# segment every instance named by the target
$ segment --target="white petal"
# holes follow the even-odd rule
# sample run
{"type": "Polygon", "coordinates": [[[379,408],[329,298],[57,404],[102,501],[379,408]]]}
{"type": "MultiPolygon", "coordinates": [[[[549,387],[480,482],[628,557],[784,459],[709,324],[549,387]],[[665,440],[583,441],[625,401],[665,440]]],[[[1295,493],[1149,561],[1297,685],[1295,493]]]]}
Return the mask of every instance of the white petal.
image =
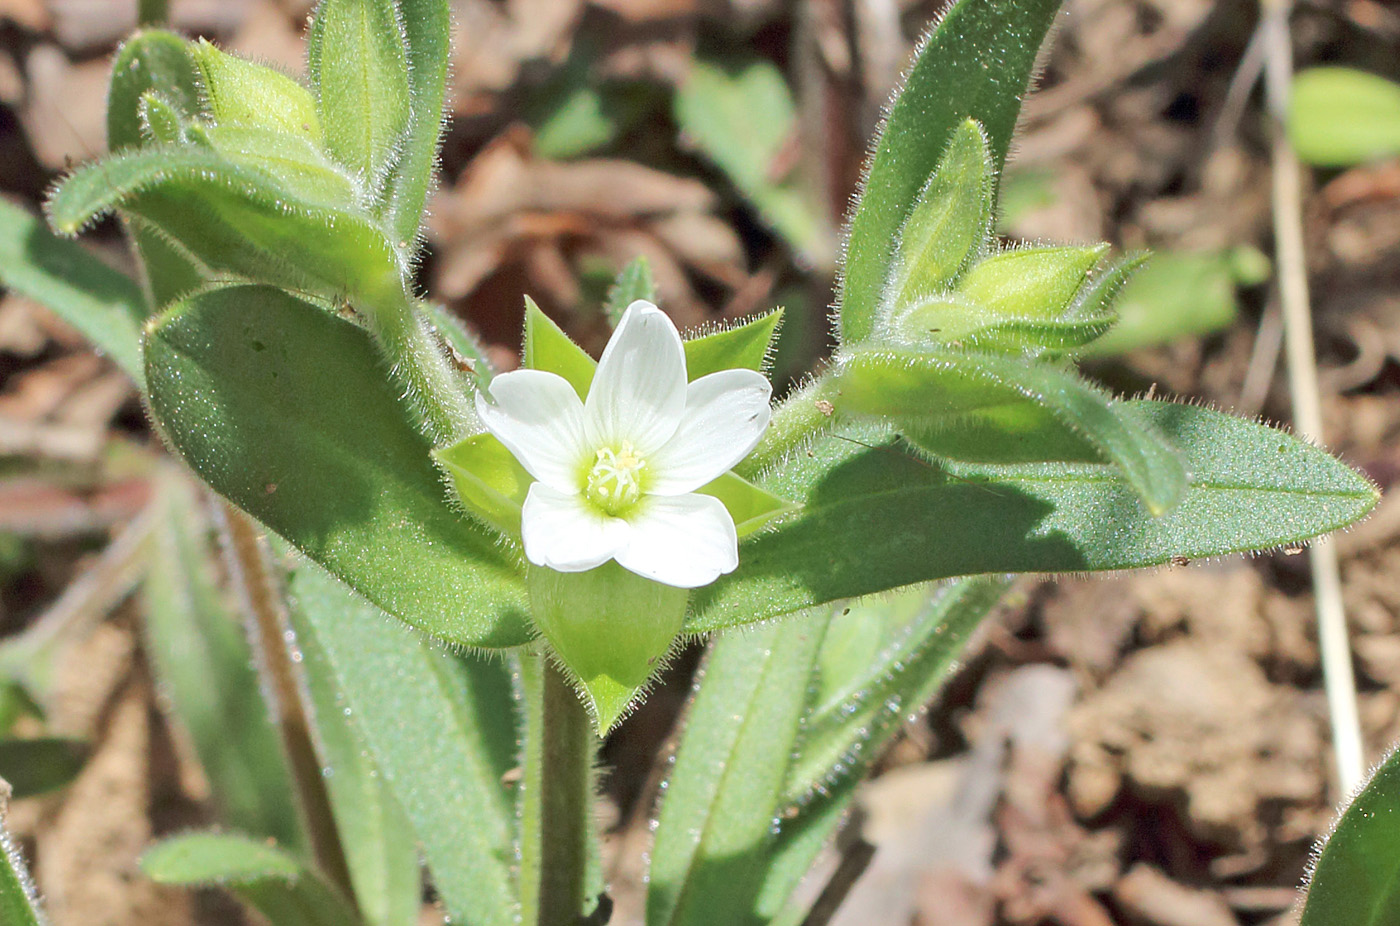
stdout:
{"type": "Polygon", "coordinates": [[[738,564],[737,535],[733,520],[721,502],[713,497],[691,494],[672,497],[649,496],[643,500],[641,510],[628,521],[630,529],[624,547],[615,555],[619,564],[630,571],[664,584],[682,588],[695,588],[709,584],[721,575],[733,571],[738,564]]]}
{"type": "Polygon", "coordinates": [[[594,568],[613,558],[626,543],[630,531],[627,522],[607,516],[590,505],[580,496],[557,491],[538,481],[532,485],[522,508],[522,534],[525,553],[530,562],[562,572],[578,572],[594,568]]]}
{"type": "Polygon", "coordinates": [[[651,303],[639,300],[629,305],[601,357],[585,405],[589,440],[594,446],[614,445],[626,440],[644,457],[670,439],[679,423],[686,399],[686,373],[683,347],[678,332],[668,317],[651,303]]]}
{"type": "Polygon", "coordinates": [[[587,460],[584,440],[583,407],[573,387],[559,375],[539,370],[520,370],[496,376],[488,387],[494,403],[489,402],[479,391],[476,398],[477,411],[487,429],[506,446],[532,476],[562,492],[573,494],[580,490],[581,468],[587,460]]]}
{"type": "Polygon", "coordinates": [[[770,420],[771,385],[765,377],[753,370],[736,369],[717,372],[702,377],[688,386],[686,407],[680,425],[673,437],[659,450],[646,459],[651,476],[646,491],[660,495],[676,495],[691,492],[721,475],[747,456],[758,443],[770,420]]]}

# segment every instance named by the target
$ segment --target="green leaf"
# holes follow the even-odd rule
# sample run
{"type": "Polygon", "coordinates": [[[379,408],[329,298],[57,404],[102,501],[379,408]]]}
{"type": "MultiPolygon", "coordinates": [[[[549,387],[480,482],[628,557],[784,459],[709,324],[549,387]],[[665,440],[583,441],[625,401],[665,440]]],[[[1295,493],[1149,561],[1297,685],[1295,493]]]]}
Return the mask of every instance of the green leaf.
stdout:
{"type": "MultiPolygon", "coordinates": [[[[38,897],[18,847],[13,842],[7,830],[0,826],[0,922],[7,926],[43,926],[48,921],[41,915],[38,897]]],[[[4,816],[0,814],[0,824],[4,816]]]]}
{"type": "Polygon", "coordinates": [[[739,569],[694,594],[686,632],[700,633],[772,618],[827,602],[952,576],[1024,572],[1084,572],[1161,565],[1180,557],[1199,558],[1292,545],[1356,522],[1376,505],[1377,491],[1366,478],[1321,450],[1281,432],[1203,408],[1155,402],[1131,402],[1134,414],[1182,452],[1188,477],[1187,493],[1175,510],[1161,517],[1149,517],[1116,467],[1092,464],[940,465],[908,456],[890,429],[877,425],[851,426],[822,439],[757,481],[766,489],[805,506],[773,528],[749,538],[741,548],[739,569]]]}
{"type": "Polygon", "coordinates": [[[283,190],[294,191],[298,199],[307,206],[354,211],[359,194],[357,181],[346,174],[324,155],[317,144],[304,136],[257,127],[237,126],[212,126],[197,128],[191,133],[233,163],[264,172],[272,177],[283,190]]]}
{"type": "Polygon", "coordinates": [[[464,323],[442,305],[432,302],[421,303],[428,318],[453,355],[455,361],[474,382],[477,388],[486,388],[495,374],[495,369],[483,346],[467,328],[464,323]]]}
{"type": "Polygon", "coordinates": [[[1117,355],[1142,347],[1167,343],[1181,338],[1204,335],[1228,327],[1235,319],[1239,310],[1236,294],[1235,258],[1231,252],[1178,253],[1164,252],[1152,255],[1140,269],[1118,283],[1122,293],[1113,301],[1119,318],[1112,329],[1080,353],[1086,356],[1101,357],[1117,355]]]}
{"type": "Polygon", "coordinates": [[[685,353],[688,379],[692,381],[716,371],[740,368],[762,372],[766,369],[783,316],[783,309],[775,310],[750,318],[730,327],[691,337],[683,342],[685,353]]]}
{"type": "Polygon", "coordinates": [[[982,248],[989,234],[994,202],[994,179],[985,136],[977,122],[969,119],[957,126],[940,163],[921,190],[901,230],[890,279],[885,289],[885,302],[893,311],[938,293],[952,284],[982,248]]]}
{"type": "Polygon", "coordinates": [[[194,832],[171,838],[154,845],[138,860],[143,871],[158,884],[194,887],[223,886],[266,917],[271,926],[353,926],[361,921],[347,900],[294,857],[273,845],[232,834],[194,832]]]}
{"type": "Polygon", "coordinates": [[[308,40],[308,69],[318,97],[320,115],[324,124],[327,148],[346,168],[359,176],[368,187],[377,191],[398,152],[410,120],[410,92],[404,23],[395,0],[321,0],[315,13],[315,26],[308,40]]]}
{"type": "Polygon", "coordinates": [[[657,297],[655,284],[649,263],[645,257],[639,256],[626,266],[619,274],[607,293],[605,308],[605,312],[614,327],[628,306],[634,301],[643,300],[655,304],[657,297]]]}
{"type": "Polygon", "coordinates": [[[58,789],[66,785],[79,774],[89,754],[88,745],[83,741],[57,737],[0,739],[0,776],[13,788],[13,798],[24,798],[58,789]]]}
{"type": "Polygon", "coordinates": [[[203,292],[163,314],[151,328],[146,345],[151,408],[169,441],[214,488],[390,613],[439,638],[470,646],[515,646],[529,640],[524,590],[516,562],[499,548],[495,537],[450,507],[430,457],[431,447],[408,419],[394,387],[381,375],[378,353],[364,330],[274,289],[243,286],[203,292]]]}
{"type": "Polygon", "coordinates": [[[209,782],[221,822],[256,837],[271,837],[289,849],[304,845],[286,763],[253,663],[253,654],[238,619],[217,584],[209,527],[190,479],[166,465],[155,481],[160,514],[143,588],[145,648],[164,697],[190,739],[209,782]]]}
{"type": "Polygon", "coordinates": [[[960,580],[932,593],[922,586],[891,598],[867,599],[841,610],[830,622],[817,661],[817,685],[804,726],[804,736],[789,771],[786,801],[803,804],[816,796],[829,797],[838,784],[860,782],[911,713],[921,710],[934,696],[974,630],[998,602],[1010,583],[1005,578],[960,580]]]}
{"type": "Polygon", "coordinates": [[[685,139],[710,158],[755,205],[763,219],[809,261],[823,264],[831,258],[830,236],[814,190],[807,189],[796,172],[786,177],[775,176],[777,164],[797,141],[798,128],[795,104],[784,77],[775,65],[765,60],[708,59],[701,57],[692,61],[689,74],[676,91],[673,113],[685,139]]]}
{"type": "Polygon", "coordinates": [[[190,51],[199,70],[199,77],[207,110],[217,125],[257,128],[302,135],[319,144],[322,140],[322,127],[313,95],[298,82],[277,70],[221,51],[205,40],[201,39],[190,45],[190,51]]]}
{"type": "MultiPolygon", "coordinates": [[[[849,355],[838,378],[844,409],[889,418],[901,424],[907,423],[934,437],[941,430],[956,431],[965,415],[1020,413],[1031,431],[1046,431],[1051,416],[1070,432],[1097,447],[1104,460],[1117,466],[1154,516],[1167,512],[1177,503],[1187,483],[1180,459],[1152,428],[1139,420],[1129,406],[1113,399],[1072,372],[1049,364],[985,353],[870,349],[849,355]]],[[[970,460],[998,461],[994,455],[973,452],[970,460]]],[[[1003,427],[1009,422],[1003,417],[992,422],[1003,427]]],[[[1035,453],[1035,445],[1029,444],[1026,452],[1035,453]]]]}
{"type": "MultiPolygon", "coordinates": [[[[315,746],[322,769],[340,843],[344,850],[357,904],[368,926],[415,926],[421,907],[421,879],[417,843],[407,818],[373,758],[358,721],[313,624],[300,612],[289,615],[296,636],[294,652],[301,657],[299,662],[315,746]]],[[[302,610],[324,604],[325,598],[305,597],[298,600],[302,610]]],[[[337,613],[322,618],[333,622],[341,616],[337,613]]]]}
{"type": "Polygon", "coordinates": [[[293,625],[301,641],[312,634],[334,673],[350,714],[389,789],[398,799],[419,841],[435,886],[451,918],[479,926],[517,922],[511,870],[514,863],[514,798],[504,781],[516,761],[517,729],[510,677],[502,662],[456,657],[428,644],[310,564],[300,564],[288,571],[293,625]]]}
{"type": "Polygon", "coordinates": [[[99,215],[120,208],[134,212],[161,230],[210,268],[296,290],[311,290],[334,298],[357,297],[373,305],[390,298],[401,298],[402,285],[395,253],[375,224],[363,215],[302,200],[281,188],[268,172],[233,163],[212,151],[189,146],[151,147],[109,158],[73,172],[54,192],[47,205],[50,222],[62,234],[74,235],[99,215]]]}
{"type": "Polygon", "coordinates": [[[172,302],[206,285],[213,274],[185,248],[170,238],[161,230],[140,216],[126,215],[123,219],[140,262],[147,304],[151,311],[163,308],[172,302]]]}
{"type": "Polygon", "coordinates": [[[137,283],[105,265],[79,245],[54,236],[41,221],[19,208],[0,200],[0,284],[45,306],[88,338],[139,384],[144,383],[138,329],[146,314],[145,301],[137,283]]]}
{"type": "Polygon", "coordinates": [[[774,827],[786,782],[787,766],[801,732],[801,723],[813,662],[822,641],[822,622],[787,621],[717,638],[712,644],[702,679],[690,708],[684,737],[664,792],[651,857],[646,921],[651,926],[696,923],[754,923],[753,903],[762,885],[764,864],[775,838],[774,827]]]}
{"type": "Polygon", "coordinates": [[[398,155],[386,184],[387,217],[394,241],[406,264],[411,259],[414,246],[418,243],[423,211],[437,161],[438,146],[445,117],[444,109],[450,50],[451,25],[447,0],[397,0],[406,41],[409,94],[408,125],[400,143],[398,155]]]}
{"type": "Polygon", "coordinates": [[[526,301],[523,365],[530,369],[547,371],[561,376],[573,386],[580,399],[585,399],[589,390],[597,363],[527,296],[526,301]]]}
{"type": "Polygon", "coordinates": [[[163,95],[156,91],[149,91],[140,97],[139,116],[143,138],[153,144],[176,144],[185,140],[186,129],[182,115],[163,95]]]}
{"type": "Polygon", "coordinates": [[[188,43],[175,34],[160,29],[137,32],[119,48],[113,60],[111,81],[107,101],[107,138],[109,151],[116,153],[124,149],[143,146],[145,139],[142,129],[141,100],[153,90],[185,120],[205,111],[200,84],[199,67],[188,43]]]}
{"type": "Polygon", "coordinates": [[[1344,167],[1390,157],[1400,152],[1400,84],[1375,75],[1343,67],[1320,67],[1304,70],[1294,76],[1288,118],[1289,136],[1300,158],[1312,164],[1331,167],[1344,167]]]}
{"type": "Polygon", "coordinates": [[[1394,824],[1400,816],[1400,752],[1393,751],[1346,808],[1315,859],[1299,926],[1384,926],[1400,919],[1400,831],[1394,824]]]}
{"type": "Polygon", "coordinates": [[[849,346],[872,335],[880,302],[894,257],[894,245],[911,207],[961,123],[974,118],[985,129],[994,173],[1001,169],[1040,48],[1060,6],[1060,0],[958,0],[925,41],[902,90],[896,97],[873,155],[864,187],[850,224],[845,267],[839,300],[841,338],[849,346]]]}

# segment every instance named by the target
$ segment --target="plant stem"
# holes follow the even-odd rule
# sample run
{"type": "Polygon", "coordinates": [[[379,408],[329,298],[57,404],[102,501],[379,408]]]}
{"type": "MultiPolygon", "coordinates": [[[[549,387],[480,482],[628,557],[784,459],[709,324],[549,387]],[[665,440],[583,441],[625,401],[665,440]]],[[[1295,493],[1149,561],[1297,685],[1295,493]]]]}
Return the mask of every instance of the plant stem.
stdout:
{"type": "Polygon", "coordinates": [[[148,27],[164,26],[169,20],[169,0],[138,0],[138,25],[148,27]]]}
{"type": "Polygon", "coordinates": [[[316,865],[353,902],[354,895],[347,863],[311,737],[310,726],[286,644],[290,627],[256,530],[248,516],[224,501],[215,509],[232,580],[248,616],[258,672],[273,701],[272,707],[290,768],[297,801],[316,865]]]}
{"type": "Polygon", "coordinates": [[[420,420],[424,432],[438,446],[452,443],[480,430],[471,397],[462,377],[455,371],[430,324],[406,297],[396,295],[361,312],[390,365],[391,371],[420,420]]]}
{"type": "MultiPolygon", "coordinates": [[[[1312,330],[1302,219],[1301,168],[1283,128],[1293,73],[1292,50],[1288,26],[1293,0],[1263,0],[1266,55],[1265,86],[1273,123],[1273,212],[1286,356],[1296,429],[1305,437],[1322,441],[1323,425],[1312,330]]],[[[1337,551],[1329,538],[1321,538],[1309,548],[1319,632],[1319,641],[1340,787],[1344,794],[1352,793],[1364,777],[1363,750],[1352,661],[1342,597],[1337,551]]]]}
{"type": "Polygon", "coordinates": [[[788,396],[775,410],[770,424],[758,446],[735,470],[740,476],[751,478],[778,462],[788,454],[831,429],[835,421],[835,411],[839,395],[830,375],[823,375],[805,385],[788,396]]]}
{"type": "Polygon", "coordinates": [[[521,672],[529,712],[521,809],[522,827],[521,863],[522,921],[527,926],[575,926],[582,919],[586,893],[590,829],[593,824],[593,764],[596,745],[590,718],[569,682],[544,654],[528,654],[520,656],[521,672]]]}

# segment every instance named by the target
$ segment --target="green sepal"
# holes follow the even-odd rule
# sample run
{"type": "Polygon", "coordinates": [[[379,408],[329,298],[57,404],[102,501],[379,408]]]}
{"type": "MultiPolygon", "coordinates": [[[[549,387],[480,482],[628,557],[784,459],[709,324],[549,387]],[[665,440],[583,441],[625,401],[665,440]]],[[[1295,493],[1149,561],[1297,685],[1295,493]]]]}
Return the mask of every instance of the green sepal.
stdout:
{"type": "Polygon", "coordinates": [[[683,342],[685,352],[688,380],[693,381],[705,375],[723,370],[740,368],[763,372],[767,366],[783,315],[783,310],[779,308],[717,331],[691,337],[683,342]]]}
{"type": "Polygon", "coordinates": [[[530,485],[535,479],[499,440],[489,433],[482,433],[467,438],[449,447],[433,451],[433,457],[450,477],[458,498],[469,511],[493,528],[511,537],[519,537],[521,530],[521,510],[530,485]]]}
{"type": "Polygon", "coordinates": [[[399,150],[410,120],[410,92],[404,23],[394,0],[321,0],[315,15],[315,26],[307,40],[308,70],[319,101],[319,112],[325,127],[325,146],[338,161],[372,187],[379,188],[399,150]]]}
{"type": "Polygon", "coordinates": [[[738,536],[742,538],[756,531],[778,516],[797,509],[798,505],[779,497],[730,471],[696,490],[697,493],[711,496],[720,500],[734,520],[738,536]]]}
{"type": "Polygon", "coordinates": [[[956,129],[938,166],[922,189],[902,229],[885,295],[886,312],[926,299],[950,286],[980,251],[990,231],[994,200],[994,177],[987,139],[976,120],[967,119],[956,129]]]}
{"type": "Polygon", "coordinates": [[[530,565],[527,578],[533,619],[570,676],[577,681],[600,735],[605,734],[619,722],[657,671],[680,632],[685,615],[688,590],[665,585],[636,575],[611,561],[585,572],[563,573],[544,567],[530,565]]]}
{"type": "Polygon", "coordinates": [[[320,144],[324,135],[313,96],[304,86],[280,71],[221,51],[202,38],[191,46],[191,52],[198,68],[208,110],[216,124],[261,128],[302,135],[320,144]]]}
{"type": "Polygon", "coordinates": [[[1118,318],[1114,313],[1079,318],[1046,320],[1037,318],[1004,320],[968,334],[962,342],[966,347],[1038,355],[1045,353],[1072,354],[1102,336],[1111,329],[1118,318]]]}
{"type": "Polygon", "coordinates": [[[1068,310],[1091,272],[1108,250],[1108,244],[1092,246],[1023,247],[1004,251],[982,260],[969,270],[957,286],[960,295],[1004,318],[1058,318],[1068,310]]]}
{"type": "Polygon", "coordinates": [[[151,90],[142,95],[139,105],[139,117],[143,138],[153,145],[177,144],[185,140],[185,125],[182,115],[160,91],[151,90]]]}
{"type": "Polygon", "coordinates": [[[527,296],[526,303],[523,361],[526,368],[551,372],[562,377],[572,385],[581,400],[585,400],[598,364],[527,296]]]}
{"type": "Polygon", "coordinates": [[[630,262],[618,275],[607,293],[604,310],[611,324],[615,327],[630,304],[635,301],[642,300],[655,303],[657,299],[656,287],[649,263],[645,257],[639,256],[630,262]]]}
{"type": "Polygon", "coordinates": [[[109,151],[115,153],[127,148],[141,147],[144,143],[141,114],[142,99],[149,91],[157,91],[186,121],[205,111],[198,66],[189,43],[173,33],[160,30],[140,31],[125,42],[114,57],[107,103],[107,138],[109,151]]]}
{"type": "Polygon", "coordinates": [[[1049,364],[996,354],[955,350],[866,349],[852,353],[844,362],[839,378],[843,410],[888,418],[926,431],[955,427],[962,415],[994,413],[1006,407],[1020,407],[1042,427],[1049,427],[1050,416],[1097,447],[1105,460],[1116,464],[1152,515],[1161,515],[1177,504],[1186,488],[1186,474],[1179,455],[1125,404],[1118,402],[1071,371],[1049,364]],[[1047,414],[1037,417],[1031,407],[1043,408],[1047,414]]]}

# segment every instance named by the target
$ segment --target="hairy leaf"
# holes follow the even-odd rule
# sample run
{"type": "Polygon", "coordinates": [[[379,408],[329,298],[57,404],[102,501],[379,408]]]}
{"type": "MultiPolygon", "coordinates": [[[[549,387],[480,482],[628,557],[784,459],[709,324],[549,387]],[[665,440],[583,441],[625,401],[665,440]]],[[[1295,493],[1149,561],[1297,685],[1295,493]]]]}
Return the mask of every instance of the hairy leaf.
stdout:
{"type": "Polygon", "coordinates": [[[985,129],[993,172],[1000,172],[1039,50],[1060,6],[1060,0],[958,0],[924,42],[902,90],[896,97],[874,153],[848,233],[845,267],[839,299],[841,338],[848,345],[865,340],[873,333],[881,296],[889,277],[899,233],[921,188],[936,168],[956,129],[968,119],[975,119],[985,129]]]}
{"type": "Polygon", "coordinates": [[[1400,752],[1392,752],[1347,807],[1316,857],[1299,926],[1381,926],[1396,922],[1400,914],[1400,831],[1394,824],[1400,816],[1400,752]]]}
{"type": "Polygon", "coordinates": [[[694,594],[688,632],[702,632],[762,620],[832,601],[933,579],[987,573],[1118,570],[1295,544],[1353,523],[1374,508],[1378,493],[1366,478],[1319,449],[1276,430],[1199,407],[1151,402],[1132,402],[1132,411],[1182,453],[1188,477],[1186,494],[1176,509],[1160,517],[1150,517],[1116,467],[1084,463],[1006,465],[936,464],[909,456],[891,430],[878,426],[848,426],[781,461],[758,483],[780,496],[805,506],[773,529],[754,535],[742,546],[738,570],[694,594]]]}
{"type": "Polygon", "coordinates": [[[247,286],[208,291],[167,311],[151,329],[146,346],[151,407],[166,436],[190,464],[210,485],[387,611],[437,637],[471,646],[513,646],[529,640],[524,588],[517,564],[499,548],[493,536],[450,507],[430,456],[431,447],[407,418],[396,390],[381,374],[377,350],[363,330],[274,289],[247,286]]]}

